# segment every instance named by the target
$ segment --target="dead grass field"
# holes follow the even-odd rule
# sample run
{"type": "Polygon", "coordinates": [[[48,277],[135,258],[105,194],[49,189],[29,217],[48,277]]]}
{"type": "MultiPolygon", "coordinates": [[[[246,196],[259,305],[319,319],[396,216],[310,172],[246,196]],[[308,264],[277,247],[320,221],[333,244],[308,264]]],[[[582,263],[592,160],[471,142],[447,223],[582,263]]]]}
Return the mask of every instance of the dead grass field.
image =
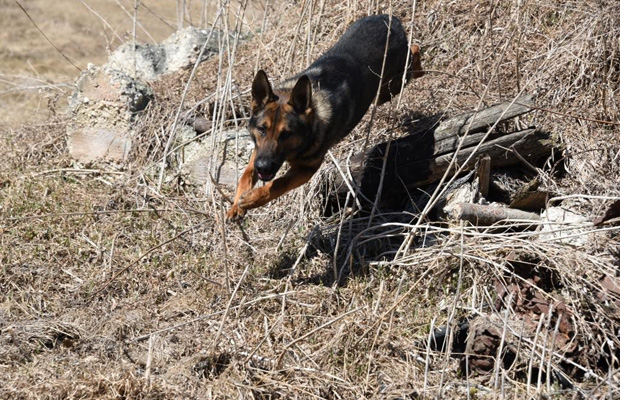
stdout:
{"type": "MultiPolygon", "coordinates": [[[[53,2],[38,0],[20,2],[30,16],[49,39],[68,59],[64,58],[45,38],[13,0],[1,0],[0,5],[0,56],[3,60],[0,66],[0,125],[7,128],[35,122],[44,122],[49,116],[47,101],[59,101],[62,107],[80,69],[85,68],[88,63],[101,64],[107,59],[110,50],[131,37],[133,5],[127,2],[121,2],[130,14],[126,15],[116,2],[101,0],[94,1],[62,0],[53,2]],[[89,11],[86,5],[94,11],[89,11]]],[[[148,5],[152,11],[164,19],[165,23],[145,9],[140,10],[140,21],[145,30],[137,30],[137,37],[143,41],[160,41],[174,31],[176,26],[176,2],[154,0],[148,5]]]]}
{"type": "MultiPolygon", "coordinates": [[[[78,166],[67,156],[63,99],[78,71],[61,59],[12,2],[0,2],[2,57],[3,91],[0,108],[5,116],[0,154],[0,393],[2,399],[174,399],[178,398],[479,399],[615,399],[620,397],[620,271],[620,229],[617,220],[597,227],[589,223],[620,196],[620,6],[616,1],[478,1],[378,2],[309,0],[301,2],[269,1],[264,31],[252,24],[251,35],[232,52],[224,51],[200,65],[184,106],[189,108],[211,94],[225,99],[214,136],[244,120],[229,120],[250,103],[247,92],[257,64],[277,80],[301,69],[333,43],[352,21],[365,15],[388,11],[399,17],[422,50],[426,76],[409,84],[400,99],[378,109],[373,123],[367,118],[333,153],[342,164],[350,152],[359,152],[369,127],[374,134],[388,127],[401,134],[403,119],[456,114],[515,97],[519,92],[536,93],[539,110],[520,121],[559,136],[565,148],[552,164],[537,166],[536,174],[561,205],[584,216],[583,222],[558,226],[586,239],[580,246],[540,236],[536,231],[482,229],[466,225],[448,226],[421,214],[425,196],[419,194],[401,210],[380,212],[372,219],[342,210],[329,217],[322,216],[322,183],[334,167],[330,160],[311,183],[248,215],[240,225],[222,221],[232,187],[210,192],[187,185],[170,171],[161,190],[157,189],[157,169],[164,150],[158,135],[168,134],[190,71],[183,71],[154,83],[155,98],[140,121],[138,143],[130,162],[118,169],[105,164],[78,166]],[[438,326],[456,330],[465,321],[484,321],[500,350],[491,355],[467,358],[453,347],[435,348],[426,340],[438,326]],[[229,72],[242,98],[229,100],[230,90],[214,77],[229,72]],[[491,366],[487,371],[475,370],[468,363],[482,360],[491,366]],[[45,85],[41,93],[27,87],[45,85]],[[335,283],[334,270],[345,278],[335,283]]],[[[116,9],[116,2],[88,2],[117,30],[120,40],[78,1],[61,0],[51,9],[42,0],[23,4],[50,39],[79,66],[105,61],[107,49],[131,39],[131,19],[116,9]]],[[[161,41],[176,25],[175,2],[144,2],[169,24],[141,12],[138,17],[154,40],[161,41]]],[[[236,4],[223,9],[230,21],[235,21],[236,4]]]]}

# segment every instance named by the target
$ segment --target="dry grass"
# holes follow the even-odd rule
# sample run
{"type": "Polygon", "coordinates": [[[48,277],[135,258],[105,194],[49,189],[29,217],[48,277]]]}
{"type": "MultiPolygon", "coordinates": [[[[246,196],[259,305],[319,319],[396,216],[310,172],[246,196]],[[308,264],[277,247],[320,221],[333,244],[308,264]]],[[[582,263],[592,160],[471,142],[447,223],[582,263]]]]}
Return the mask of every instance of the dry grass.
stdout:
{"type": "MultiPolygon", "coordinates": [[[[331,160],[309,184],[248,215],[241,224],[224,224],[221,217],[229,204],[218,190],[185,186],[171,158],[161,189],[157,189],[159,168],[183,92],[188,89],[181,115],[207,114],[214,126],[206,140],[216,140],[223,130],[245,123],[249,84],[258,64],[277,80],[301,69],[336,40],[350,22],[369,13],[389,11],[381,2],[310,0],[298,3],[269,1],[264,30],[253,30],[250,39],[237,43],[236,16],[243,14],[236,4],[224,9],[216,28],[232,31],[217,57],[200,64],[190,82],[191,69],[153,84],[156,95],[140,122],[138,144],[131,162],[120,172],[98,164],[87,170],[74,165],[66,154],[63,117],[52,117],[46,124],[22,127],[3,138],[0,162],[0,372],[0,398],[433,398],[618,398],[619,291],[610,290],[605,280],[615,282],[620,264],[618,224],[595,227],[588,222],[557,226],[587,239],[587,244],[575,247],[532,231],[449,227],[431,222],[424,213],[428,197],[416,193],[404,212],[378,211],[372,218],[341,210],[328,218],[321,216],[323,182],[336,170],[331,160]],[[499,351],[485,356],[492,366],[487,373],[472,369],[458,351],[437,349],[425,341],[437,326],[455,329],[465,320],[492,328],[499,351]],[[561,370],[573,388],[563,388],[552,374],[540,371],[561,370]],[[514,364],[496,354],[515,356],[514,364]]],[[[561,202],[590,220],[620,196],[620,55],[618,51],[620,8],[614,1],[552,2],[530,0],[509,2],[420,2],[394,1],[391,7],[423,50],[423,65],[430,73],[409,85],[399,100],[378,109],[372,122],[368,116],[333,154],[339,163],[368,144],[399,133],[404,119],[453,114],[516,96],[520,91],[537,93],[538,111],[519,122],[558,134],[566,146],[562,176],[541,165],[539,176],[558,195],[580,195],[561,202]]]]}

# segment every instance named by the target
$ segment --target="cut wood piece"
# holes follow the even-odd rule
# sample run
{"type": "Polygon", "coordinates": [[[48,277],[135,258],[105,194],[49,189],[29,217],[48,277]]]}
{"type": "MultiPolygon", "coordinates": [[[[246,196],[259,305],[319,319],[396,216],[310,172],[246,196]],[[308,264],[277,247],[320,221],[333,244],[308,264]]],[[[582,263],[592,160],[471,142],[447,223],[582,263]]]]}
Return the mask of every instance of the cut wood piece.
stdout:
{"type": "Polygon", "coordinates": [[[516,192],[511,194],[511,200],[508,207],[529,211],[538,212],[546,207],[547,200],[551,195],[550,191],[543,190],[539,190],[540,182],[539,178],[536,178],[527,183],[516,192]]]}
{"type": "Polygon", "coordinates": [[[490,182],[491,160],[490,156],[487,154],[483,154],[478,158],[478,162],[476,172],[476,176],[478,180],[478,191],[480,196],[486,199],[488,198],[489,188],[490,182]]]}
{"type": "Polygon", "coordinates": [[[542,219],[538,214],[509,208],[495,206],[464,203],[458,203],[444,209],[445,213],[454,219],[468,221],[475,225],[491,225],[497,222],[505,220],[529,220],[536,221],[542,219]]]}
{"type": "Polygon", "coordinates": [[[513,201],[508,205],[512,208],[530,211],[539,211],[545,208],[547,202],[551,195],[550,191],[542,191],[537,190],[533,191],[521,192],[515,194],[513,201]]]}

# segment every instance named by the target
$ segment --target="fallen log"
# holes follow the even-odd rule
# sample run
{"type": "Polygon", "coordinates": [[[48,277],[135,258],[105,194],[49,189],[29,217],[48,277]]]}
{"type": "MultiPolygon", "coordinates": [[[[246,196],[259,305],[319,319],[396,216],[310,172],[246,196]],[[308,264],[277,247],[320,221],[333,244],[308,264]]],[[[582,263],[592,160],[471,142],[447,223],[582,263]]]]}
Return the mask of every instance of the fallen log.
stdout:
{"type": "MultiPolygon", "coordinates": [[[[370,150],[366,156],[360,155],[352,159],[350,167],[351,175],[360,189],[361,200],[374,201],[381,186],[381,202],[389,202],[395,197],[400,198],[415,189],[439,181],[451,164],[451,161],[456,152],[456,167],[463,167],[461,172],[466,172],[474,168],[478,155],[485,153],[491,157],[491,168],[503,167],[522,163],[523,158],[534,164],[540,159],[550,156],[555,141],[548,135],[533,128],[507,133],[495,128],[487,137],[487,130],[495,124],[528,112],[532,110],[533,101],[532,96],[523,96],[516,101],[499,104],[477,112],[472,112],[454,117],[442,122],[433,129],[415,130],[405,137],[379,144],[370,150]],[[486,141],[476,148],[486,136],[486,141]],[[385,167],[383,179],[382,174],[384,163],[385,167]]],[[[337,189],[337,197],[342,200],[349,190],[340,177],[336,177],[334,185],[337,189]]]]}
{"type": "MultiPolygon", "coordinates": [[[[479,111],[462,114],[451,118],[441,122],[438,127],[431,132],[412,132],[407,137],[423,134],[432,134],[434,145],[432,155],[439,155],[454,152],[457,148],[461,140],[463,142],[461,147],[467,147],[478,144],[488,129],[494,125],[498,120],[505,121],[518,116],[529,112],[533,110],[534,103],[532,95],[526,95],[518,98],[515,102],[509,102],[501,103],[479,111]]],[[[403,144],[408,143],[413,149],[419,140],[403,140],[403,144]]],[[[497,136],[501,133],[497,130],[491,134],[491,138],[497,136]]]]}
{"type": "MultiPolygon", "coordinates": [[[[456,153],[456,165],[464,167],[463,171],[468,171],[476,165],[476,153],[487,153],[491,158],[491,168],[508,166],[520,163],[520,159],[516,153],[528,159],[535,159],[549,154],[550,150],[549,136],[534,129],[528,129],[509,134],[484,143],[476,150],[474,146],[464,148],[456,153]],[[475,152],[474,156],[470,157],[475,152]]],[[[404,157],[398,143],[392,143],[391,149],[392,155],[388,155],[385,172],[384,187],[394,190],[403,185],[410,188],[417,188],[440,180],[450,164],[454,154],[449,153],[430,158],[419,158],[408,156],[404,157]]],[[[372,195],[373,189],[378,188],[383,158],[377,154],[372,154],[366,164],[362,178],[361,185],[362,192],[366,195],[372,195]]]]}

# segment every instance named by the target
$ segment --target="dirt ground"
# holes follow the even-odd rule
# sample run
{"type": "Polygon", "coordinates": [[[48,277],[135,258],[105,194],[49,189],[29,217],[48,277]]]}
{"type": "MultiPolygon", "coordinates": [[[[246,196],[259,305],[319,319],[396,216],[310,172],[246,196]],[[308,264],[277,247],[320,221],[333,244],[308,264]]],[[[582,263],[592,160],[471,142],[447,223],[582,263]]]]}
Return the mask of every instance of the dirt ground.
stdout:
{"type": "MultiPolygon", "coordinates": [[[[134,1],[74,0],[20,2],[47,37],[71,62],[59,55],[14,1],[0,0],[0,363],[0,399],[422,399],[620,399],[620,226],[616,211],[620,197],[620,6],[615,0],[569,1],[354,1],[324,0],[251,2],[257,13],[244,15],[247,35],[199,65],[192,81],[189,68],[151,83],[155,97],[137,118],[131,158],[123,165],[100,162],[80,166],[67,155],[65,101],[81,68],[90,63],[101,64],[118,44],[132,39],[134,1]],[[184,110],[212,120],[213,131],[191,139],[219,143],[226,131],[244,126],[250,103],[249,88],[256,67],[264,68],[276,81],[299,71],[337,40],[351,22],[365,15],[390,12],[399,17],[415,44],[420,45],[425,76],[410,83],[400,97],[373,112],[337,147],[310,183],[249,214],[241,223],[224,222],[234,188],[194,186],[177,169],[180,157],[165,158],[164,147],[186,88],[184,110]],[[440,219],[424,206],[444,186],[429,186],[400,196],[397,207],[367,213],[347,205],[325,212],[334,176],[353,154],[360,153],[370,132],[370,145],[405,134],[412,124],[434,121],[515,98],[521,92],[535,94],[536,110],[510,123],[552,134],[559,144],[550,158],[525,161],[512,169],[492,171],[497,180],[520,188],[532,183],[547,196],[537,215],[552,209],[575,218],[555,221],[545,234],[542,222],[511,221],[509,225],[482,226],[440,219]],[[168,166],[159,186],[159,166],[168,166]],[[260,11],[266,9],[264,29],[260,11]]],[[[139,2],[137,40],[159,42],[178,27],[177,1],[153,0],[139,2]]],[[[192,11],[182,25],[200,25],[201,1],[186,1],[192,11]]],[[[227,22],[236,22],[239,4],[220,2],[227,22]]]]}

